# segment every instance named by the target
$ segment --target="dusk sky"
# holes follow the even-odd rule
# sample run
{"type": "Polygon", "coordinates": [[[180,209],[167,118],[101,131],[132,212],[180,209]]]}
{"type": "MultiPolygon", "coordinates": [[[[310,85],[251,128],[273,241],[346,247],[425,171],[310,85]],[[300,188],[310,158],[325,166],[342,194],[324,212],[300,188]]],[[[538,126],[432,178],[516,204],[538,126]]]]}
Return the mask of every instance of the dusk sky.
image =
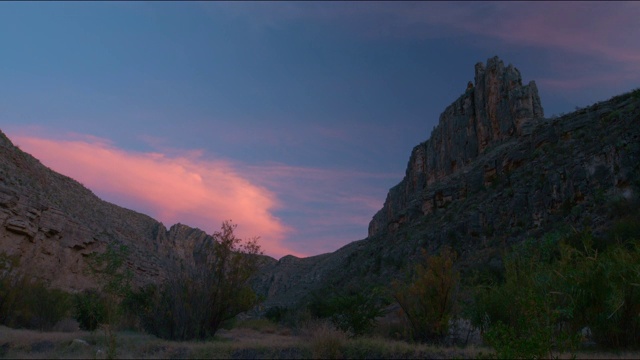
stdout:
{"type": "Polygon", "coordinates": [[[388,190],[403,178],[412,147],[428,139],[442,111],[465,91],[467,82],[474,79],[474,65],[496,55],[520,69],[524,84],[535,79],[546,116],[565,113],[640,87],[640,2],[179,2],[0,2],[0,128],[14,143],[52,169],[76,179],[104,200],[150,215],[168,227],[178,222],[212,233],[228,218],[238,225],[237,234],[244,238],[258,237],[265,254],[278,258],[288,254],[306,256],[335,251],[343,245],[366,237],[368,223],[383,204],[388,190]]]}

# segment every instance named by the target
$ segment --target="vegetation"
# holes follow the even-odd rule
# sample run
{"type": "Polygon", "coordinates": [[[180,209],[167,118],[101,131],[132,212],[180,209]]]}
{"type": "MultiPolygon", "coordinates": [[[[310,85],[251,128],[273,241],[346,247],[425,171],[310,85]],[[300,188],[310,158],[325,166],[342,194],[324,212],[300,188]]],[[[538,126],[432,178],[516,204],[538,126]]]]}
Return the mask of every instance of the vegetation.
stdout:
{"type": "MultiPolygon", "coordinates": [[[[419,261],[404,282],[395,281],[390,289],[356,287],[317,295],[305,309],[275,307],[267,310],[263,318],[230,322],[236,315],[253,307],[259,299],[247,282],[257,271],[260,249],[255,238],[245,243],[234,235],[235,225],[225,221],[193,263],[184,263],[172,271],[165,283],[132,290],[130,285],[131,275],[126,266],[127,248],[114,243],[103,253],[91,256],[87,264],[101,287],[72,295],[50,288],[43,282],[16,274],[17,258],[0,253],[0,324],[18,328],[50,330],[60,321],[73,315],[82,329],[92,331],[85,340],[108,357],[136,355],[151,357],[251,357],[346,358],[439,356],[432,347],[372,337],[373,332],[389,337],[408,334],[413,341],[442,344],[450,336],[459,301],[460,275],[457,270],[456,252],[445,245],[435,256],[422,251],[419,261]],[[134,341],[116,329],[138,318],[139,329],[167,340],[213,340],[204,345],[187,345],[172,352],[158,352],[176,346],[158,339],[146,341],[157,345],[131,351],[134,341]],[[260,333],[288,343],[282,346],[267,343],[242,347],[230,344],[225,336],[246,332],[260,333]],[[386,333],[377,331],[392,299],[399,304],[404,321],[392,324],[399,327],[386,333]],[[285,327],[292,317],[297,317],[297,329],[285,327]],[[105,336],[97,337],[95,329],[103,329],[105,336]],[[221,327],[223,336],[216,335],[221,327]]],[[[546,358],[569,352],[575,354],[586,340],[597,345],[599,349],[621,349],[638,347],[640,339],[640,213],[635,205],[625,199],[615,199],[611,201],[609,218],[612,222],[608,233],[595,235],[590,231],[560,231],[516,244],[503,254],[501,266],[487,266],[482,276],[464,284],[472,289],[473,299],[466,306],[464,314],[481,333],[485,342],[492,350],[483,349],[484,356],[495,358],[546,358]]],[[[13,343],[0,346],[0,356],[21,356],[23,349],[13,343]]],[[[51,353],[56,357],[83,353],[67,344],[63,353],[51,353]]],[[[53,345],[43,342],[30,345],[32,349],[50,349],[53,345]]],[[[454,354],[445,351],[444,356],[475,357],[478,353],[454,354]]]]}
{"type": "Polygon", "coordinates": [[[241,312],[248,310],[256,303],[257,297],[249,285],[249,279],[257,272],[258,256],[262,253],[256,239],[244,242],[234,235],[235,225],[227,221],[222,224],[222,230],[213,234],[214,242],[208,244],[201,257],[196,259],[196,264],[182,264],[179,269],[174,269],[165,283],[158,287],[146,289],[148,296],[138,296],[141,300],[137,302],[144,328],[149,332],[162,338],[174,340],[205,339],[213,336],[223,323],[241,312]]]}
{"type": "Polygon", "coordinates": [[[76,318],[82,327],[89,330],[94,330],[101,324],[108,343],[107,354],[109,359],[117,357],[117,337],[114,327],[118,324],[121,313],[121,302],[131,291],[130,283],[132,278],[132,272],[124,266],[129,250],[125,245],[112,242],[108,244],[105,252],[91,254],[88,258],[87,264],[91,273],[97,280],[100,287],[100,293],[89,291],[76,296],[76,318]]]}
{"type": "Polygon", "coordinates": [[[550,357],[554,351],[574,351],[582,334],[592,334],[595,342],[602,348],[617,349],[636,346],[640,341],[640,247],[637,240],[595,241],[589,230],[563,236],[556,235],[546,237],[541,241],[530,240],[520,244],[504,257],[505,271],[505,282],[478,286],[476,293],[476,300],[471,311],[471,321],[482,330],[485,341],[494,348],[498,358],[531,358],[550,357]]]}
{"type": "Polygon", "coordinates": [[[309,305],[309,309],[312,315],[318,318],[325,318],[330,319],[334,326],[353,337],[370,333],[375,326],[378,318],[385,314],[384,309],[390,302],[384,297],[379,289],[366,290],[358,289],[351,289],[343,293],[334,292],[332,296],[321,296],[316,294],[313,300],[309,305]]]}
{"type": "Polygon", "coordinates": [[[106,321],[107,306],[106,301],[96,290],[87,290],[82,292],[81,292],[74,295],[74,303],[75,311],[74,318],[78,321],[80,329],[92,331],[96,330],[98,326],[106,321]]]}
{"type": "Polygon", "coordinates": [[[5,253],[0,253],[0,324],[17,328],[37,329],[42,331],[51,330],[56,323],[68,316],[70,305],[70,296],[65,292],[55,289],[50,289],[45,282],[19,274],[15,270],[19,264],[19,257],[9,256],[5,253]]]}
{"type": "Polygon", "coordinates": [[[416,265],[412,280],[407,284],[394,283],[394,296],[409,320],[413,339],[417,341],[426,342],[441,341],[448,333],[450,320],[455,299],[459,276],[453,265],[456,258],[455,252],[450,247],[444,247],[439,255],[431,256],[424,250],[422,250],[422,262],[416,265]]]}

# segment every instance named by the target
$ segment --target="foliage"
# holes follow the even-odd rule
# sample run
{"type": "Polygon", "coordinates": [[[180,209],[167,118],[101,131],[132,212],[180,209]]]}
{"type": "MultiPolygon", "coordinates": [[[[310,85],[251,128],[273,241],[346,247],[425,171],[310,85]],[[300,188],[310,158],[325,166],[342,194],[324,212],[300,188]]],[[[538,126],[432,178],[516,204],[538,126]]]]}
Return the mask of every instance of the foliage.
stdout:
{"type": "Polygon", "coordinates": [[[269,320],[277,323],[283,320],[285,316],[287,314],[289,310],[285,307],[277,306],[269,308],[265,313],[264,316],[269,320]]]}
{"type": "Polygon", "coordinates": [[[220,232],[213,233],[213,243],[208,243],[193,264],[182,264],[181,268],[172,270],[167,281],[157,288],[151,297],[150,304],[141,314],[143,325],[147,331],[162,338],[175,340],[202,339],[213,336],[223,323],[241,312],[249,309],[255,304],[257,297],[249,285],[249,280],[256,272],[261,251],[256,239],[244,242],[233,234],[236,226],[229,221],[224,221],[220,232]]]}
{"type": "Polygon", "coordinates": [[[70,297],[68,293],[57,289],[50,289],[45,282],[16,273],[16,269],[19,263],[18,258],[9,256],[4,253],[0,253],[0,323],[12,327],[42,330],[51,330],[56,323],[68,315],[70,304],[70,297]]]}
{"type": "Polygon", "coordinates": [[[640,341],[640,250],[637,240],[617,243],[595,241],[589,230],[560,236],[556,234],[545,238],[541,241],[529,240],[520,244],[504,257],[505,269],[505,282],[477,287],[471,318],[473,324],[481,329],[485,341],[496,349],[496,356],[500,358],[524,357],[529,358],[551,357],[552,351],[565,351],[575,349],[581,328],[590,327],[597,344],[603,347],[616,348],[637,345],[640,341]]]}
{"type": "Polygon", "coordinates": [[[108,343],[107,354],[108,359],[117,357],[117,341],[115,332],[113,328],[118,321],[121,314],[121,302],[131,290],[130,284],[132,277],[132,272],[125,267],[125,261],[129,252],[128,247],[114,242],[108,243],[106,251],[102,253],[94,253],[89,256],[87,263],[90,271],[97,279],[101,287],[101,292],[100,296],[104,298],[102,302],[104,307],[98,304],[102,301],[91,295],[87,298],[84,310],[96,312],[92,314],[86,314],[86,324],[95,330],[93,320],[97,321],[96,328],[98,324],[103,326],[105,337],[108,343]]]}
{"type": "Polygon", "coordinates": [[[382,295],[379,289],[370,290],[366,291],[362,289],[353,289],[343,294],[335,293],[331,296],[327,297],[322,297],[317,295],[309,305],[309,309],[313,315],[319,318],[329,318],[334,325],[339,329],[353,336],[359,336],[368,333],[375,327],[377,318],[385,314],[384,307],[389,304],[382,295]]]}
{"type": "Polygon", "coordinates": [[[129,251],[127,246],[113,242],[107,245],[106,251],[102,253],[94,253],[89,256],[87,263],[90,271],[97,279],[101,287],[101,291],[111,297],[118,303],[125,297],[130,290],[130,284],[132,277],[132,272],[124,267],[129,251]]]}
{"type": "Polygon", "coordinates": [[[442,340],[448,333],[450,320],[455,300],[455,294],[459,279],[459,274],[454,268],[454,263],[456,259],[456,254],[450,247],[444,247],[439,255],[431,256],[423,249],[422,254],[422,262],[416,265],[412,280],[406,285],[398,283],[394,283],[394,296],[400,305],[409,320],[414,340],[425,342],[442,340]]]}
{"type": "Polygon", "coordinates": [[[92,331],[96,330],[101,323],[104,323],[107,317],[107,301],[95,290],[84,290],[86,291],[74,295],[74,317],[78,322],[81,329],[84,330],[92,331]]]}

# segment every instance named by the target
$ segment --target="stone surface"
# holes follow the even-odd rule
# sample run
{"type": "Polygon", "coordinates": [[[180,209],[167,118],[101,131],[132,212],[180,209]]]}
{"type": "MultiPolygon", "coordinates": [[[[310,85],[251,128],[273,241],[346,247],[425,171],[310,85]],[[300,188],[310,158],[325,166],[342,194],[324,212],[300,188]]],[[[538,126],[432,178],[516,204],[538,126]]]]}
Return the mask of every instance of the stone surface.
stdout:
{"type": "MultiPolygon", "coordinates": [[[[544,117],[543,111],[535,82],[531,81],[528,85],[522,85],[521,73],[511,65],[505,67],[500,59],[495,57],[488,60],[486,66],[479,62],[475,67],[475,85],[471,87],[453,103],[440,115],[439,124],[432,132],[430,139],[414,148],[411,155],[404,180],[390,191],[382,210],[375,215],[369,227],[369,235],[374,236],[393,219],[402,219],[402,212],[425,188],[446,177],[461,172],[480,155],[484,154],[489,148],[530,131],[531,126],[544,117]]],[[[439,193],[440,202],[446,201],[444,193],[439,193]]],[[[493,168],[488,168],[486,176],[489,176],[493,168]]]]}
{"type": "MultiPolygon", "coordinates": [[[[147,216],[101,200],[90,191],[76,181],[46,168],[36,159],[20,150],[0,131],[0,252],[20,256],[20,270],[50,283],[53,287],[74,291],[98,286],[87,273],[86,258],[91,253],[104,251],[108,243],[114,242],[126,245],[130,251],[126,264],[134,274],[134,283],[138,285],[162,281],[166,276],[167,265],[179,261],[190,262],[207,241],[212,241],[212,237],[201,231],[178,223],[167,230],[163,224],[147,216]]],[[[276,260],[265,257],[265,262],[276,260]]]]}
{"type": "MultiPolygon", "coordinates": [[[[590,228],[597,232],[612,221],[608,213],[612,203],[637,201],[640,191],[640,90],[615,97],[558,118],[545,119],[535,83],[523,84],[518,70],[494,58],[476,66],[475,84],[444,110],[430,138],[412,150],[404,179],[389,191],[384,207],[371,220],[368,239],[355,241],[332,253],[305,258],[286,256],[279,261],[263,256],[261,273],[254,279],[255,289],[266,297],[261,310],[274,306],[293,306],[308,299],[313,292],[323,295],[331,288],[374,285],[388,288],[391,280],[401,277],[417,258],[422,248],[432,253],[445,243],[458,251],[461,270],[481,266],[496,269],[501,267],[500,249],[506,244],[543,236],[562,226],[570,225],[576,229],[590,228]]],[[[126,244],[131,252],[126,264],[134,273],[134,284],[163,281],[168,265],[180,261],[192,261],[211,237],[202,231],[179,223],[168,228],[147,216],[101,200],[77,182],[45,167],[36,159],[17,148],[0,131],[0,251],[21,257],[21,269],[50,282],[55,287],[74,291],[97,286],[86,273],[86,257],[91,253],[103,251],[111,241],[126,244]]]]}
{"type": "Polygon", "coordinates": [[[535,85],[520,86],[520,72],[494,58],[485,66],[477,64],[476,84],[444,111],[430,139],[413,149],[405,176],[399,184],[390,189],[384,206],[371,220],[368,239],[353,242],[333,253],[305,259],[285,258],[271,267],[262,278],[263,292],[268,295],[264,308],[272,306],[292,306],[309,300],[308,293],[325,294],[330,288],[373,286],[388,288],[391,279],[401,277],[417,258],[422,248],[432,253],[446,243],[458,252],[460,270],[482,267],[497,269],[501,267],[501,252],[504,246],[530,238],[538,239],[563,227],[570,226],[577,230],[589,228],[596,233],[610,225],[614,218],[610,214],[612,204],[623,200],[637,203],[640,192],[640,90],[615,97],[558,118],[545,119],[535,85]]]}

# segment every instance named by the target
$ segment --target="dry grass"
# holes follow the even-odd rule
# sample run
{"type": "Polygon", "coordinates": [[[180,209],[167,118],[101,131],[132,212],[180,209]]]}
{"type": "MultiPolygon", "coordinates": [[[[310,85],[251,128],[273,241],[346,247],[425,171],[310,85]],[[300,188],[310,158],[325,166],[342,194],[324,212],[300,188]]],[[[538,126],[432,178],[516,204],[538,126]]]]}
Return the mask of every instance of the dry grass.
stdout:
{"type": "MultiPolygon", "coordinates": [[[[363,337],[350,340],[347,335],[325,322],[308,323],[298,335],[291,335],[290,330],[271,323],[261,321],[255,322],[239,323],[237,327],[231,330],[220,330],[214,339],[207,341],[178,342],[159,339],[151,335],[124,331],[117,334],[117,358],[168,359],[182,358],[241,359],[268,358],[273,359],[312,358],[388,358],[393,359],[416,358],[477,358],[479,353],[487,354],[492,353],[490,349],[473,347],[459,348],[451,347],[447,348],[420,344],[415,344],[379,337],[363,337]]],[[[63,358],[77,359],[86,358],[106,358],[106,343],[103,333],[82,331],[68,332],[44,332],[14,329],[0,326],[0,358],[36,359],[63,358]]],[[[576,358],[595,359],[631,359],[640,358],[640,352],[603,353],[599,352],[579,352],[576,358]]],[[[559,358],[571,358],[570,354],[559,358]]]]}

